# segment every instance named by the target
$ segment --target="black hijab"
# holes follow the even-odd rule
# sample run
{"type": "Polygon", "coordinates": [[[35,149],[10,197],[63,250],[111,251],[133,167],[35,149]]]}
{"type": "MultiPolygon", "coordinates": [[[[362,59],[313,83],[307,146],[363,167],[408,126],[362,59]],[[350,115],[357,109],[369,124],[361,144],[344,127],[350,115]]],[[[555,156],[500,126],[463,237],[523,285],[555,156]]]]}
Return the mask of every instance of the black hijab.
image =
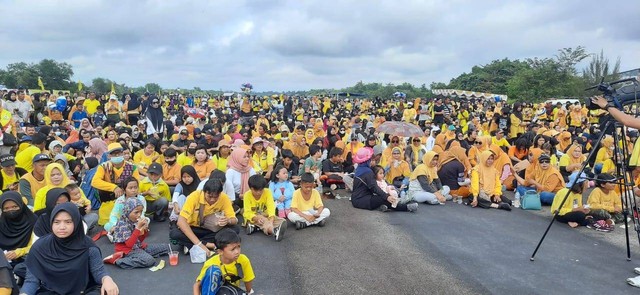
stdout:
{"type": "Polygon", "coordinates": [[[46,197],[46,205],[44,209],[39,210],[35,213],[39,215],[39,216],[35,224],[33,231],[36,236],[42,237],[51,232],[51,226],[50,222],[53,210],[56,206],[57,201],[62,195],[66,196],[68,200],[70,200],[70,196],[66,189],[62,188],[54,188],[47,192],[46,197]]]}
{"type": "Polygon", "coordinates": [[[129,111],[136,110],[141,104],[136,94],[132,93],[131,95],[130,93],[130,98],[128,103],[127,106],[127,111],[129,111]]]}
{"type": "MultiPolygon", "coordinates": [[[[56,206],[53,210],[49,219],[49,224],[52,224],[54,218],[59,213],[64,211],[71,216],[74,226],[73,231],[69,237],[61,238],[52,233],[37,240],[33,245],[27,258],[26,263],[29,270],[34,276],[40,280],[47,289],[58,294],[79,294],[86,289],[90,281],[89,250],[92,247],[97,247],[93,241],[84,234],[84,230],[82,218],[76,205],[71,203],[64,203],[56,206]]],[[[52,229],[50,226],[49,230],[51,233],[52,229]]]]}
{"type": "Polygon", "coordinates": [[[99,160],[97,158],[93,157],[88,157],[84,159],[87,164],[89,169],[91,169],[99,165],[99,160]]]}
{"type": "Polygon", "coordinates": [[[19,206],[19,210],[11,214],[6,213],[6,212],[0,215],[0,249],[10,251],[19,248],[26,247],[29,243],[36,220],[36,216],[26,207],[19,193],[12,191],[8,191],[0,196],[0,207],[9,200],[14,202],[19,206]]]}
{"type": "Polygon", "coordinates": [[[181,168],[180,177],[180,183],[181,185],[183,190],[182,194],[186,196],[189,196],[192,192],[196,190],[200,182],[201,181],[196,172],[194,167],[190,165],[188,165],[181,168]],[[185,172],[193,178],[193,182],[189,185],[185,184],[182,180],[182,176],[185,172]]]}
{"type": "Polygon", "coordinates": [[[153,126],[153,127],[157,133],[162,133],[164,129],[164,118],[162,110],[160,107],[160,101],[154,94],[149,98],[150,102],[149,106],[146,111],[146,116],[149,121],[153,126]],[[154,100],[159,103],[155,108],[153,105],[154,100]]]}

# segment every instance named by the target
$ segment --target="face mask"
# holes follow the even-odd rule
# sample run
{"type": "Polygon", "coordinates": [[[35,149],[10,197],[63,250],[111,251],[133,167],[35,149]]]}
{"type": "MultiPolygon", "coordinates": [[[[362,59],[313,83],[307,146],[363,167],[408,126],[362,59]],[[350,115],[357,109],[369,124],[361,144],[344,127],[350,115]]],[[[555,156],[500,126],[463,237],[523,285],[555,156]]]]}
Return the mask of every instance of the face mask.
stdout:
{"type": "Polygon", "coordinates": [[[194,148],[188,148],[188,150],[187,150],[189,154],[194,154],[196,153],[196,149],[194,148]]]}
{"type": "Polygon", "coordinates": [[[60,136],[61,134],[61,132],[57,131],[55,133],[56,136],[60,136]]]}
{"type": "Polygon", "coordinates": [[[167,165],[168,164],[169,166],[173,166],[176,162],[176,160],[172,160],[174,161],[165,161],[167,165]]]}
{"type": "Polygon", "coordinates": [[[12,220],[16,219],[21,216],[21,211],[19,210],[14,210],[16,211],[11,211],[3,212],[2,215],[7,217],[7,218],[12,220]]]}
{"type": "Polygon", "coordinates": [[[111,157],[111,160],[110,161],[114,164],[119,164],[123,163],[124,159],[122,156],[118,156],[120,157],[111,157]]]}

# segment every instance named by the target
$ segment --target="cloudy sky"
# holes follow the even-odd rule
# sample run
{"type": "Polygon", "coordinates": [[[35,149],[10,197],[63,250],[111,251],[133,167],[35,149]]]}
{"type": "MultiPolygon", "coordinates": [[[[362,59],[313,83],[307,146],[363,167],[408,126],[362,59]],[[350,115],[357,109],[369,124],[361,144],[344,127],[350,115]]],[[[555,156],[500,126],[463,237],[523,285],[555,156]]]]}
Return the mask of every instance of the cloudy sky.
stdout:
{"type": "Polygon", "coordinates": [[[104,77],[132,86],[155,82],[166,88],[192,88],[238,90],[242,83],[251,82],[257,91],[320,88],[339,88],[354,85],[357,81],[391,83],[411,82],[417,85],[434,81],[447,81],[474,66],[503,58],[552,57],[559,48],[583,45],[591,52],[603,51],[613,59],[620,55],[623,69],[640,68],[640,1],[548,1],[524,0],[519,1],[467,0],[431,1],[366,1],[362,0],[318,1],[219,0],[213,1],[178,0],[116,1],[86,0],[0,0],[0,67],[19,61],[36,62],[46,57],[70,63],[74,69],[74,79],[87,83],[95,77],[104,77]]]}

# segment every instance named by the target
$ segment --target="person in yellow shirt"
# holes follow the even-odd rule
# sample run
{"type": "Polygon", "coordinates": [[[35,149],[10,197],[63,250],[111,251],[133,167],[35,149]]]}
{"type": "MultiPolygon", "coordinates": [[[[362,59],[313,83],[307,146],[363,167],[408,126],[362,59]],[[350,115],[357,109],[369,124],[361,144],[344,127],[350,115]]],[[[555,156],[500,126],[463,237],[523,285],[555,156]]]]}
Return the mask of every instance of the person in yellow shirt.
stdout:
{"type": "Polygon", "coordinates": [[[597,176],[597,180],[596,182],[597,186],[590,194],[587,201],[590,211],[588,215],[593,217],[596,220],[605,220],[610,225],[624,221],[624,217],[622,213],[622,209],[621,198],[615,190],[616,186],[616,177],[608,173],[602,173],[597,176]]]}
{"type": "Polygon", "coordinates": [[[288,216],[288,219],[296,225],[296,229],[301,229],[313,225],[317,225],[321,227],[325,226],[326,220],[330,215],[329,209],[325,208],[321,199],[320,193],[315,189],[316,183],[314,176],[310,173],[305,173],[301,175],[300,188],[294,192],[291,205],[291,211],[288,216]]]}
{"type": "Polygon", "coordinates": [[[255,277],[249,258],[245,255],[241,253],[241,240],[238,234],[229,229],[223,229],[215,236],[217,247],[217,254],[205,262],[193,286],[193,294],[211,294],[212,289],[220,288],[223,284],[229,287],[235,288],[238,294],[253,294],[252,283],[255,277]],[[244,282],[245,290],[240,290],[240,281],[244,282]]]}
{"type": "MultiPolygon", "coordinates": [[[[33,242],[33,229],[37,218],[31,210],[27,206],[18,192],[10,191],[3,193],[0,197],[0,207],[2,211],[3,218],[0,219],[0,249],[4,250],[3,258],[10,259],[14,267],[19,265],[24,266],[23,262],[30,249],[33,242]]],[[[11,294],[11,290],[7,293],[1,293],[4,286],[0,286],[0,294],[11,294]]],[[[14,277],[12,271],[8,277],[14,277]]],[[[20,274],[24,277],[26,273],[20,274]]]]}
{"type": "Polygon", "coordinates": [[[33,166],[34,168],[32,172],[24,174],[19,181],[19,191],[22,196],[27,199],[27,203],[29,206],[33,206],[35,197],[37,193],[40,189],[46,185],[44,175],[46,168],[52,161],[50,157],[46,154],[37,154],[33,159],[33,166]]]}
{"type": "Polygon", "coordinates": [[[198,144],[194,142],[190,142],[187,147],[186,151],[178,155],[177,159],[177,163],[181,166],[183,167],[188,165],[192,165],[194,161],[197,145],[198,144]]]}
{"type": "Polygon", "coordinates": [[[274,163],[275,157],[273,154],[272,150],[265,147],[264,142],[259,136],[253,140],[251,149],[252,155],[252,160],[254,164],[253,166],[257,173],[262,175],[269,180],[274,167],[274,163]]]}
{"type": "Polygon", "coordinates": [[[168,205],[171,200],[170,190],[168,185],[161,179],[163,172],[163,168],[161,164],[157,163],[152,163],[148,170],[148,176],[140,181],[139,189],[142,196],[144,196],[147,202],[147,213],[153,213],[153,221],[164,222],[166,218],[164,214],[168,207],[168,205]]]}
{"type": "Polygon", "coordinates": [[[21,141],[28,142],[32,143],[24,149],[17,152],[15,159],[17,167],[22,168],[29,172],[33,171],[33,160],[35,156],[39,154],[45,149],[46,139],[46,135],[40,133],[36,133],[30,139],[28,136],[24,136],[21,141]]]}
{"type": "Polygon", "coordinates": [[[229,141],[223,139],[219,141],[218,146],[218,153],[212,157],[212,160],[214,164],[215,169],[219,170],[223,172],[226,172],[228,163],[228,158],[231,153],[231,145],[229,141]]]}
{"type": "Polygon", "coordinates": [[[163,169],[162,178],[168,186],[176,186],[180,182],[181,178],[181,172],[182,166],[177,163],[176,154],[177,156],[176,150],[172,148],[167,148],[163,154],[164,162],[162,167],[163,169]]]}
{"type": "Polygon", "coordinates": [[[153,141],[148,141],[143,149],[138,151],[134,154],[133,161],[135,165],[139,168],[139,173],[143,176],[147,176],[147,168],[153,163],[157,161],[160,156],[155,150],[155,145],[153,141]]]}
{"type": "Polygon", "coordinates": [[[207,153],[206,147],[201,144],[197,146],[195,154],[195,159],[192,165],[195,169],[200,179],[207,179],[210,173],[216,168],[214,163],[209,157],[207,153]]]}
{"type": "Polygon", "coordinates": [[[246,223],[246,233],[249,235],[256,231],[261,230],[267,235],[273,235],[276,241],[281,241],[287,228],[287,221],[276,216],[275,213],[276,205],[272,193],[267,187],[267,182],[262,175],[256,174],[249,177],[248,182],[250,190],[246,191],[243,198],[244,204],[243,216],[246,223]]]}
{"type": "Polygon", "coordinates": [[[19,184],[19,180],[23,175],[28,174],[26,170],[21,168],[17,168],[14,156],[10,154],[0,155],[0,167],[1,165],[0,174],[0,190],[4,192],[11,190],[18,191],[19,184]]]}
{"type": "Polygon", "coordinates": [[[504,150],[508,149],[511,146],[506,139],[505,137],[504,139],[504,131],[502,130],[497,130],[492,138],[492,144],[494,144],[500,147],[504,150]]]}
{"type": "Polygon", "coordinates": [[[196,190],[188,196],[183,206],[177,221],[177,227],[170,231],[170,238],[177,241],[181,245],[190,249],[194,244],[200,247],[209,255],[212,249],[216,249],[215,239],[216,233],[224,228],[229,228],[238,233],[240,229],[237,225],[238,219],[236,218],[232,203],[228,196],[222,192],[223,188],[222,182],[218,179],[209,179],[204,185],[202,190],[196,190]]]}
{"type": "Polygon", "coordinates": [[[86,109],[87,114],[91,117],[97,110],[97,108],[101,105],[100,101],[96,99],[96,94],[93,92],[88,95],[88,99],[84,101],[84,105],[86,109]]]}
{"type": "Polygon", "coordinates": [[[588,223],[586,218],[589,211],[589,209],[585,208],[582,203],[583,198],[582,194],[588,187],[587,175],[583,173],[579,175],[577,171],[570,175],[566,187],[557,192],[558,198],[554,198],[550,210],[552,214],[558,213],[556,220],[563,223],[567,223],[570,227],[574,228],[578,226],[586,226],[588,223]],[[567,197],[562,207],[559,206],[563,201],[565,196],[567,197]]]}
{"type": "MultiPolygon", "coordinates": [[[[56,188],[65,188],[70,182],[64,168],[61,164],[56,163],[52,163],[47,166],[45,170],[44,177],[46,185],[37,191],[35,198],[33,207],[33,211],[36,212],[45,208],[46,206],[46,195],[49,190],[56,188]]],[[[86,197],[81,190],[81,198],[86,199],[86,197]]]]}

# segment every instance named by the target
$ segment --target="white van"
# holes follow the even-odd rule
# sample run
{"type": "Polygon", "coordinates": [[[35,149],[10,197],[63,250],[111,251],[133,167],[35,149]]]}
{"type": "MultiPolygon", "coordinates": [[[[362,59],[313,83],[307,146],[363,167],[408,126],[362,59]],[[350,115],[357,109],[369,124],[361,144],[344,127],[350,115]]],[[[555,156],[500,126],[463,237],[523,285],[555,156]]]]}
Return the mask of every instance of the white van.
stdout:
{"type": "Polygon", "coordinates": [[[546,103],[550,103],[551,105],[555,105],[558,103],[562,103],[560,104],[565,105],[568,103],[575,104],[576,102],[580,102],[580,100],[578,99],[550,99],[546,101],[544,102],[546,103]]]}

